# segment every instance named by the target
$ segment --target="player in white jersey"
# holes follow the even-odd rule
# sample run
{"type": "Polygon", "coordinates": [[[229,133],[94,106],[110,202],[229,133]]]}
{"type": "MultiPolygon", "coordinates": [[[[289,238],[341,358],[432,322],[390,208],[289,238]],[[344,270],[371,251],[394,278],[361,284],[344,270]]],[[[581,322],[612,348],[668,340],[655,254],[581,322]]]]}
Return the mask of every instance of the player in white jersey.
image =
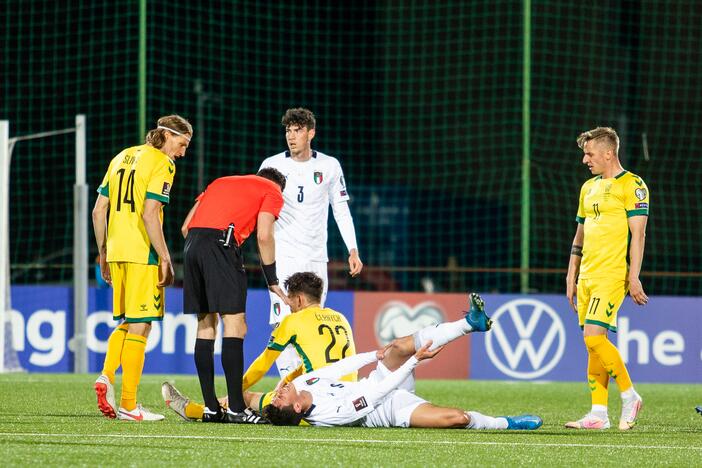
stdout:
{"type": "MultiPolygon", "coordinates": [[[[337,159],[312,149],[311,142],[315,135],[316,120],[313,112],[303,108],[293,108],[286,111],[281,121],[286,133],[286,139],[289,150],[265,159],[259,168],[272,167],[286,175],[286,187],[283,192],[284,206],[275,225],[277,276],[283,280],[295,273],[308,271],[316,274],[323,279],[324,288],[320,306],[324,307],[328,286],[327,261],[327,223],[330,204],[336,222],[349,253],[348,263],[351,276],[356,276],[361,272],[363,265],[359,255],[353,221],[348,204],[349,196],[346,188],[341,165],[337,159]]],[[[282,378],[301,364],[300,358],[292,346],[288,346],[275,362],[282,378]]],[[[276,326],[286,316],[290,314],[290,309],[277,295],[271,294],[270,324],[276,326]]]]}
{"type": "Polygon", "coordinates": [[[270,404],[263,408],[263,415],[274,425],[298,425],[302,419],[313,426],[413,427],[438,428],[499,429],[538,429],[542,424],[541,418],[534,415],[492,417],[473,411],[436,406],[415,395],[413,370],[420,361],[433,357],[449,342],[471,332],[489,330],[491,322],[484,312],[482,300],[476,295],[471,295],[472,305],[464,320],[427,327],[414,335],[401,338],[380,350],[348,357],[328,366],[303,375],[280,387],[270,404]],[[341,382],[340,377],[379,360],[376,368],[367,379],[357,382],[341,382]]]}

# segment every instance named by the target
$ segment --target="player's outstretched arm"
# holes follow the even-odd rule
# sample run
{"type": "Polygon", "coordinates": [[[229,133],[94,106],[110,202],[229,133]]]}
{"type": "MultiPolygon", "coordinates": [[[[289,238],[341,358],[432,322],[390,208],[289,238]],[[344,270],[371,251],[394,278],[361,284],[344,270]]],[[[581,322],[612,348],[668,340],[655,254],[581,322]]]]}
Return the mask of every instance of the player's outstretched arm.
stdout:
{"type": "Polygon", "coordinates": [[[160,219],[160,212],[162,205],[160,201],[153,199],[146,199],[144,203],[144,211],[142,217],[147,234],[152,245],[159,256],[160,262],[160,280],[158,284],[159,287],[169,286],[173,283],[174,277],[174,272],[169,252],[166,243],[160,219]]]}
{"type": "Polygon", "coordinates": [[[282,351],[266,348],[252,363],[246,371],[243,377],[242,386],[244,390],[247,390],[261,379],[271,367],[282,351]]]}

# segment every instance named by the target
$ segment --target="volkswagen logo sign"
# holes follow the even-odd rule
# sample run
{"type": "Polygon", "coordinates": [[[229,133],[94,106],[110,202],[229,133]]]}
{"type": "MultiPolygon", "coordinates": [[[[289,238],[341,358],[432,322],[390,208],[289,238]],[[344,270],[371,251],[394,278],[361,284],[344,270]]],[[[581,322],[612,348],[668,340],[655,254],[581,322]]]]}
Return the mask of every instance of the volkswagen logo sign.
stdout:
{"type": "Polygon", "coordinates": [[[385,304],[381,309],[375,321],[375,334],[377,339],[383,346],[398,338],[410,335],[423,328],[444,322],[445,318],[443,311],[438,305],[432,302],[425,302],[412,307],[403,302],[393,301],[385,304]]]}
{"type": "Polygon", "coordinates": [[[504,303],[491,317],[493,321],[492,330],[486,334],[485,341],[487,354],[494,365],[504,374],[517,379],[535,379],[548,373],[559,363],[563,355],[566,343],[566,338],[564,326],[559,316],[549,305],[534,299],[521,298],[504,303]]]}

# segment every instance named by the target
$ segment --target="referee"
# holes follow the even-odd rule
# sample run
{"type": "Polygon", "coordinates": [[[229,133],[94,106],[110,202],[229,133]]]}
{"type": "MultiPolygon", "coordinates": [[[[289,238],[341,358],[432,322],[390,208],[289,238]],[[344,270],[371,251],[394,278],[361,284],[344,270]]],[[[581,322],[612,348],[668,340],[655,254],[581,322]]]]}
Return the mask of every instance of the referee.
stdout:
{"type": "Polygon", "coordinates": [[[242,389],[243,363],[243,340],[246,333],[245,311],[247,291],[247,281],[240,247],[252,232],[256,229],[262,269],[269,289],[288,302],[278,284],[275,262],[274,224],[283,206],[282,190],[285,186],[285,177],[276,169],[264,168],[255,175],[221,177],[212,182],[198,198],[183,224],[182,231],[186,239],[184,253],[184,314],[198,314],[198,326],[194,357],[205,405],[203,422],[217,422],[259,424],[266,422],[246,409],[242,389]],[[229,409],[220,408],[214,387],[214,348],[219,314],[224,328],[221,358],[229,396],[229,409]]]}

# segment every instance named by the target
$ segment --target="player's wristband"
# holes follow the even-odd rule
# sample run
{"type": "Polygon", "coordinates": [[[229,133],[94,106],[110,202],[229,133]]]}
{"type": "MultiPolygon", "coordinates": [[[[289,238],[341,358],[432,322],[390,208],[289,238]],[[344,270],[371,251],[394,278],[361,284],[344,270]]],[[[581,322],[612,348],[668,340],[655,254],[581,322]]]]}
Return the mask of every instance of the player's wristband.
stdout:
{"type": "Polygon", "coordinates": [[[261,264],[262,271],[267,284],[270,288],[270,286],[278,285],[279,283],[276,272],[276,263],[275,260],[272,264],[266,265],[262,263],[261,264]]]}

